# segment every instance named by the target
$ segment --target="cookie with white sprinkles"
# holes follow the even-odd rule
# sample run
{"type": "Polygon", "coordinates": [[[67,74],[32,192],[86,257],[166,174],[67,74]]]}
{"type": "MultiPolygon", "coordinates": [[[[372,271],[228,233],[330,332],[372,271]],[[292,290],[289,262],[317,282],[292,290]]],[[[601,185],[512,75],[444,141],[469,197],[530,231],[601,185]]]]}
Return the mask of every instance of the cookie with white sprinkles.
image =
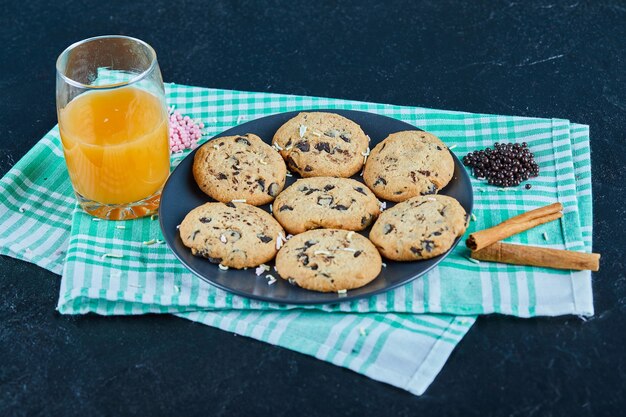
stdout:
{"type": "Polygon", "coordinates": [[[452,245],[457,237],[463,235],[467,226],[468,217],[465,211],[458,201],[451,197],[442,195],[434,196],[419,196],[398,204],[382,213],[372,228],[369,237],[383,256],[391,260],[410,261],[428,259],[446,252],[452,245]]]}
{"type": "Polygon", "coordinates": [[[329,176],[338,177],[350,177],[360,170],[364,162],[364,156],[367,155],[369,139],[358,124],[337,114],[322,112],[303,112],[288,121],[278,129],[273,138],[273,145],[280,153],[291,170],[298,173],[303,177],[329,176]]]}
{"type": "Polygon", "coordinates": [[[380,198],[396,202],[405,201],[413,196],[435,194],[449,183],[453,176],[455,166],[453,158],[448,148],[439,138],[427,132],[414,130],[398,132],[390,135],[384,140],[375,146],[366,162],[363,174],[363,179],[370,189],[380,198]]]}
{"type": "Polygon", "coordinates": [[[257,266],[273,259],[285,236],[285,232],[278,222],[268,213],[261,209],[244,203],[207,203],[192,210],[184,219],[179,227],[179,231],[183,244],[191,249],[193,255],[201,256],[224,267],[240,268],[257,266]]]}
{"type": "Polygon", "coordinates": [[[361,287],[375,279],[381,271],[382,263],[380,255],[373,244],[365,237],[353,231],[349,231],[333,229],[319,229],[308,231],[297,235],[288,240],[278,253],[276,260],[277,273],[284,279],[305,289],[323,292],[332,292],[343,291],[361,287]]]}
{"type": "Polygon", "coordinates": [[[362,183],[348,178],[317,177],[300,179],[282,192],[273,203],[273,214],[289,234],[297,234],[307,230],[321,228],[334,228],[348,230],[361,230],[370,225],[380,212],[380,203],[373,193],[362,183]]]}
{"type": "Polygon", "coordinates": [[[245,200],[247,204],[260,205],[271,202],[283,189],[286,177],[286,166],[283,160],[276,150],[264,142],[257,136],[253,134],[247,134],[238,136],[221,137],[212,140],[203,145],[195,154],[193,166],[193,174],[196,181],[201,190],[216,200],[224,202],[229,202],[233,200],[245,200]]]}

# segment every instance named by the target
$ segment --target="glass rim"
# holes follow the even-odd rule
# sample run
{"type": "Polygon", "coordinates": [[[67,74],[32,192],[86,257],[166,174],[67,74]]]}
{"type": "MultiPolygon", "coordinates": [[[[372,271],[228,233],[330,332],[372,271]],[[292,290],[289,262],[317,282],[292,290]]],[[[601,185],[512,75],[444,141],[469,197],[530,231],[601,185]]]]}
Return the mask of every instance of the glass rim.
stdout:
{"type": "Polygon", "coordinates": [[[76,42],[70,45],[61,52],[58,57],[55,65],[57,74],[67,83],[75,87],[87,89],[111,89],[118,88],[130,85],[142,80],[156,68],[157,58],[155,50],[146,42],[140,39],[129,36],[121,35],[102,35],[84,39],[76,42]],[[126,39],[137,43],[147,48],[151,56],[150,57],[151,61],[149,67],[129,80],[112,84],[99,85],[97,86],[85,84],[68,77],[60,67],[62,58],[66,56],[70,51],[84,44],[101,39],[126,39]]]}

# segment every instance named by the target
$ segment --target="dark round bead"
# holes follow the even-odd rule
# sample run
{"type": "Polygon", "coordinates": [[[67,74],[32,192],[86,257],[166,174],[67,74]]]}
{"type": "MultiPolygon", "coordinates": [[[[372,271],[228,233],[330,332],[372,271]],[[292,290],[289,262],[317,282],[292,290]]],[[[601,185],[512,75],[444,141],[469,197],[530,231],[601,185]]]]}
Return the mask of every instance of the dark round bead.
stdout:
{"type": "Polygon", "coordinates": [[[528,182],[525,186],[526,187],[524,188],[528,190],[532,188],[532,185],[529,183],[528,182]]]}

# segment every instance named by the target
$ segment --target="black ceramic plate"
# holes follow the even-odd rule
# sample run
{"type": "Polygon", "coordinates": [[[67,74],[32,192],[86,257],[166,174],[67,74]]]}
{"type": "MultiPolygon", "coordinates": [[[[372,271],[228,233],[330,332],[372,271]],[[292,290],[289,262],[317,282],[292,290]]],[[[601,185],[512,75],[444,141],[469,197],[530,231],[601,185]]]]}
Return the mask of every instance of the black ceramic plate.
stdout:
{"type": "MultiPolygon", "coordinates": [[[[271,274],[278,280],[271,286],[265,276],[255,276],[255,267],[244,270],[229,269],[225,271],[203,258],[193,256],[188,248],[183,245],[178,232],[177,227],[189,211],[202,204],[213,200],[202,192],[195,183],[192,172],[194,150],[173,171],[163,190],[159,213],[160,223],[165,240],[176,256],[184,265],[202,279],[224,290],[249,298],[285,304],[316,304],[333,303],[366,297],[393,289],[419,277],[443,260],[451,251],[426,261],[406,262],[396,262],[385,260],[386,266],[375,280],[363,287],[349,291],[345,294],[312,292],[295,286],[280,278],[273,268],[273,262],[271,274]]],[[[332,112],[355,121],[371,139],[371,149],[391,133],[406,130],[415,130],[417,127],[392,118],[366,112],[343,110],[312,110],[332,112]]],[[[274,134],[280,126],[300,112],[294,111],[260,118],[237,126],[223,132],[215,137],[254,133],[270,144],[274,134]]],[[[440,193],[456,198],[469,214],[473,204],[473,195],[470,180],[460,161],[453,154],[455,169],[453,179],[440,193]]],[[[286,187],[290,185],[297,179],[296,175],[287,178],[286,187]]],[[[269,212],[269,204],[261,207],[269,212]]],[[[361,176],[357,175],[353,179],[362,181],[361,176]]],[[[362,232],[367,237],[369,228],[362,232]]],[[[387,202],[387,209],[394,204],[387,202]]],[[[459,242],[460,238],[455,241],[453,248],[459,242]]]]}

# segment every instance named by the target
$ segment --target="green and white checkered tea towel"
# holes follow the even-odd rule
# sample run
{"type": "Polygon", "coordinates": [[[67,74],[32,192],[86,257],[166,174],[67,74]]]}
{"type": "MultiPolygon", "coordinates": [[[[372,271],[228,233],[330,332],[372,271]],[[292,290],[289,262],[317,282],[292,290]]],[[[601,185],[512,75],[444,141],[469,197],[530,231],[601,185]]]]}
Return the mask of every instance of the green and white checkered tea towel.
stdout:
{"type": "MultiPolygon", "coordinates": [[[[592,315],[593,309],[590,274],[506,265],[469,262],[462,244],[433,272],[403,287],[372,298],[329,306],[295,307],[254,301],[228,294],[192,276],[162,244],[144,245],[145,241],[161,238],[158,222],[146,219],[123,222],[95,221],[76,207],[62,156],[58,132],[55,127],[0,182],[0,225],[0,252],[63,274],[58,308],[61,313],[138,314],[153,312],[171,312],[192,320],[302,352],[419,394],[431,383],[453,349],[474,322],[475,315],[495,312],[520,316],[571,314],[592,315]],[[104,253],[123,253],[123,258],[103,258],[104,253]]],[[[459,154],[500,141],[528,141],[541,167],[540,177],[533,181],[533,190],[495,188],[474,180],[476,219],[468,230],[487,227],[515,214],[556,201],[564,203],[565,218],[508,240],[516,242],[579,250],[591,249],[591,196],[588,127],[557,120],[483,115],[318,98],[218,90],[167,84],[168,101],[183,113],[206,122],[209,137],[242,122],[273,113],[310,108],[337,108],[369,111],[401,119],[438,135],[459,154]]],[[[185,155],[173,155],[174,164],[185,155]]]]}

